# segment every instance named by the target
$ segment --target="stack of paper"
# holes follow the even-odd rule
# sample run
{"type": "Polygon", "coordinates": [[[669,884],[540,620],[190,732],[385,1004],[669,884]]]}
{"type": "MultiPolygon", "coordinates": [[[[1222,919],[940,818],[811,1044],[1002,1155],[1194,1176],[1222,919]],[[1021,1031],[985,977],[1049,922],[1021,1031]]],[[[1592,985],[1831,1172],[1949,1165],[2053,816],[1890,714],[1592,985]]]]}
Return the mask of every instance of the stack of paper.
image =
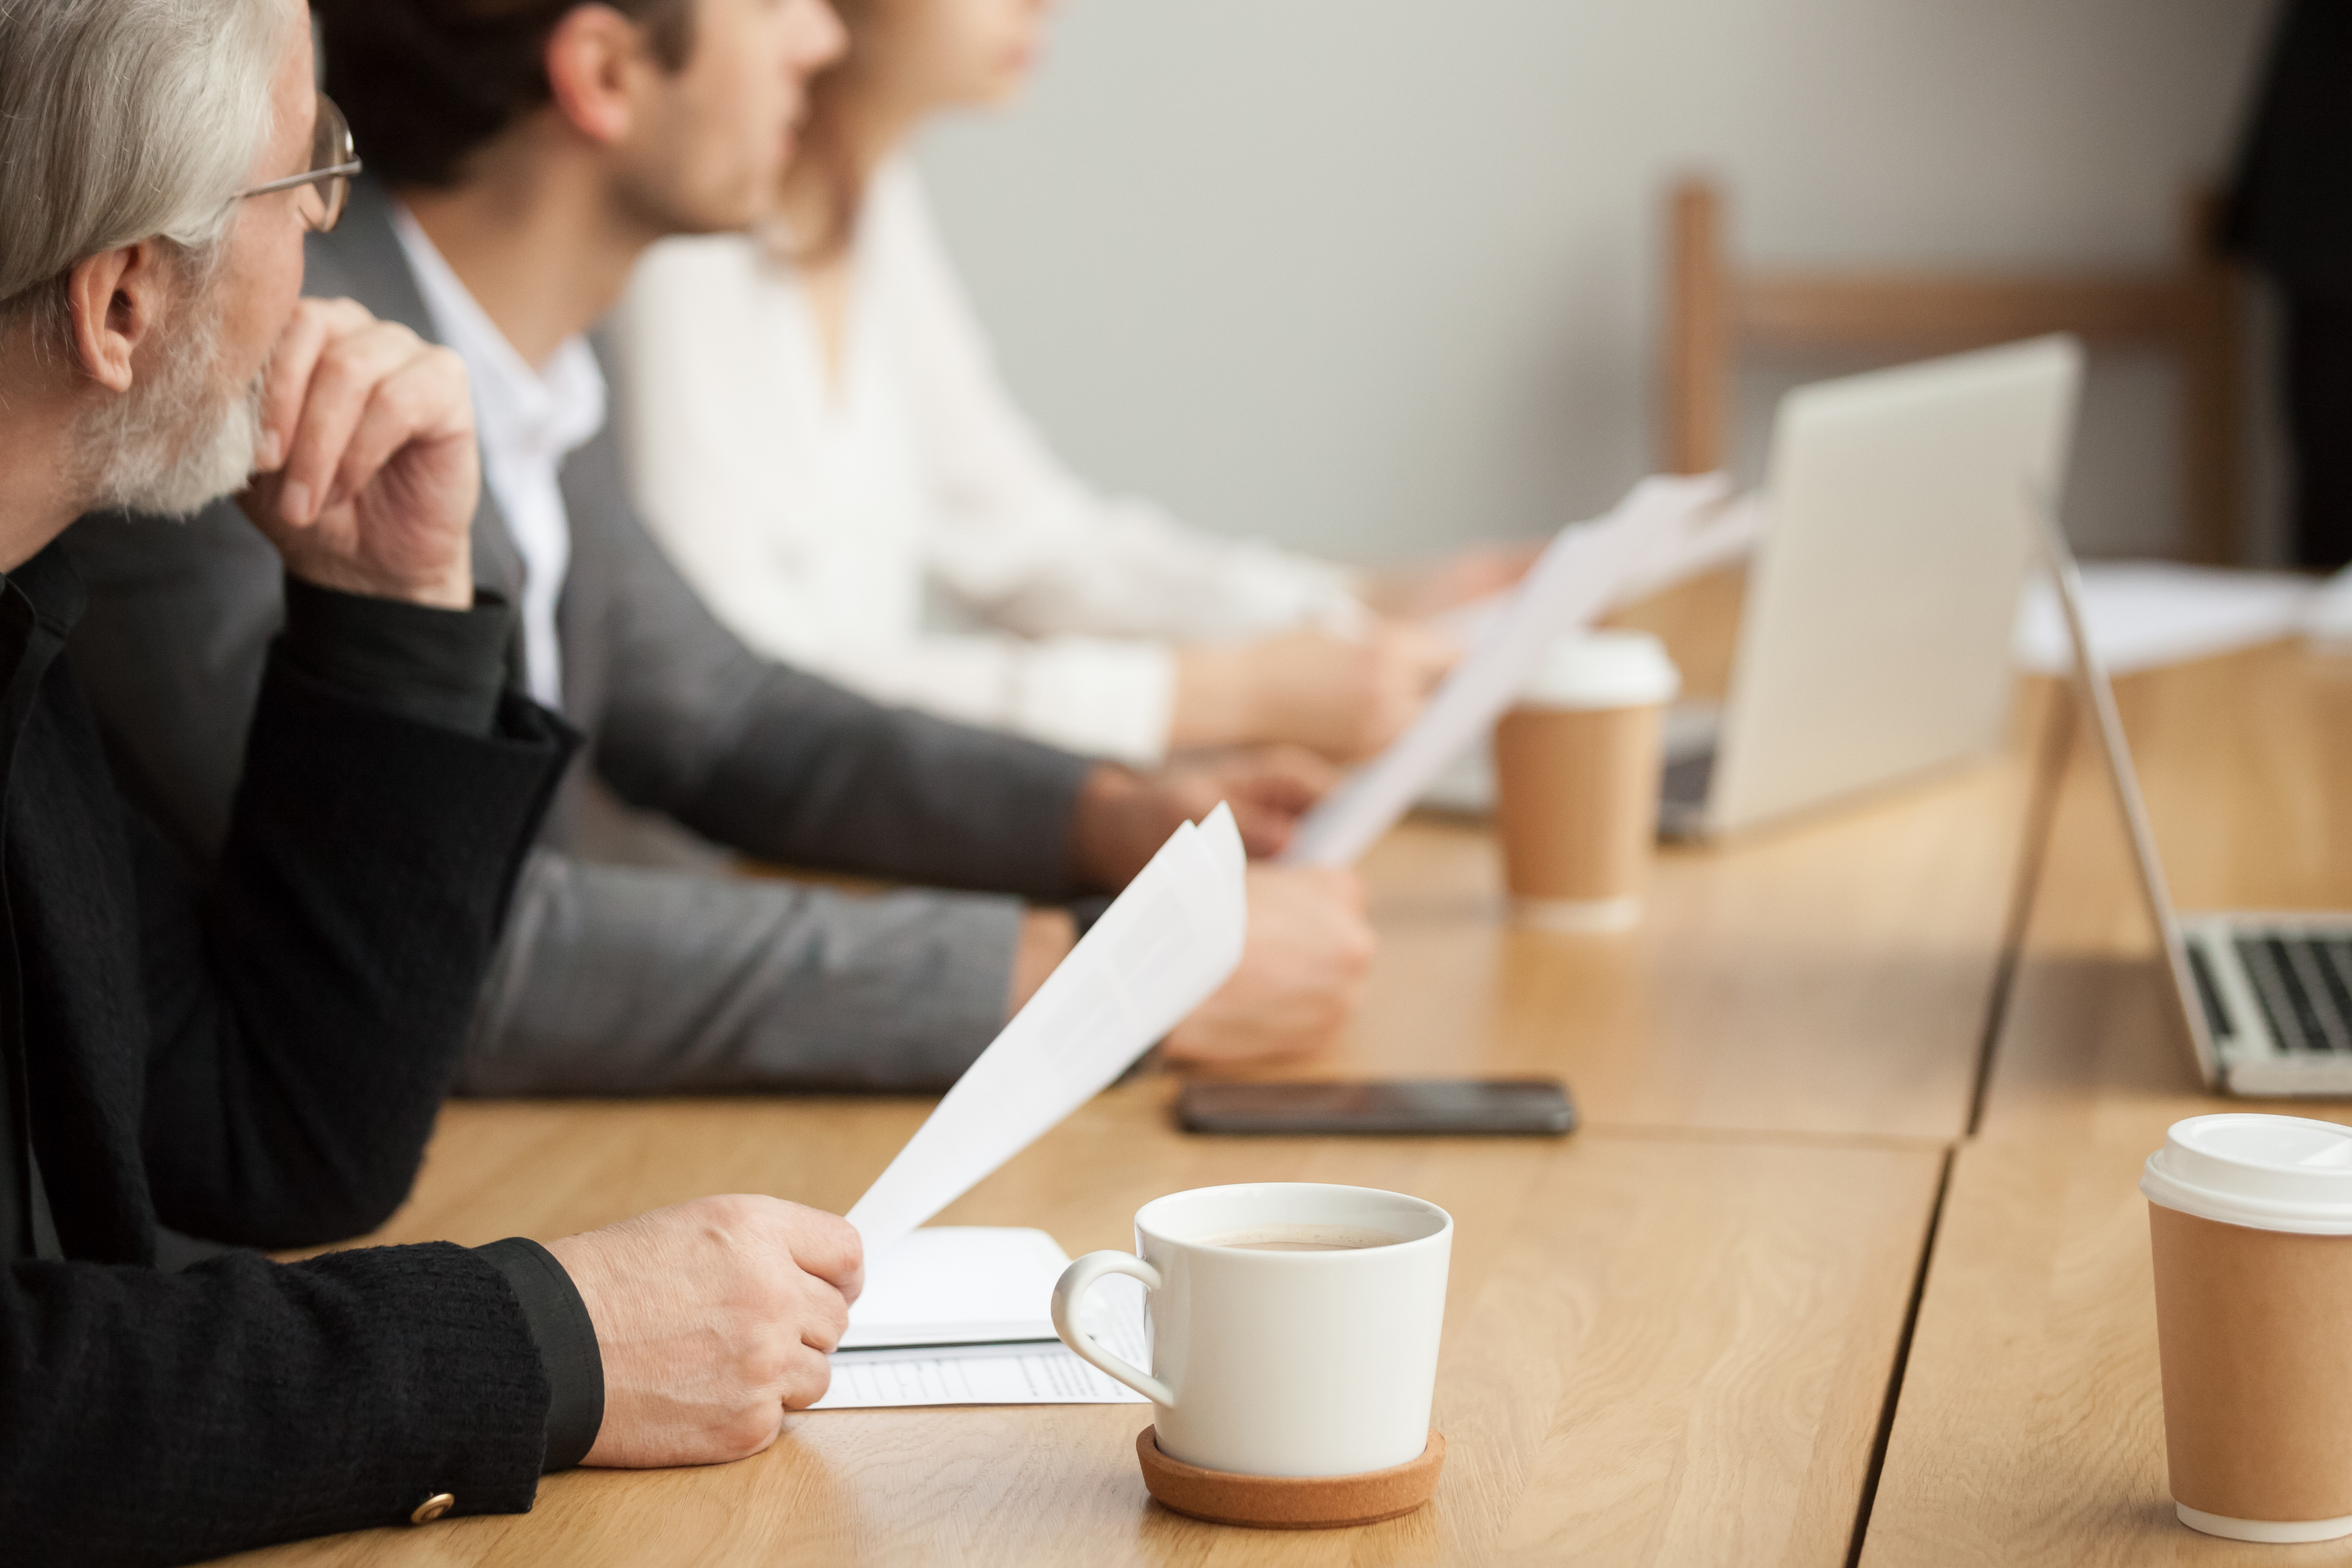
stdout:
{"type": "MultiPolygon", "coordinates": [[[[1052,1237],[1039,1229],[935,1226],[915,1231],[870,1262],[866,1289],[852,1310],[850,1328],[832,1359],[834,1381],[819,1409],[971,1404],[1142,1403],[1141,1396],[1100,1373],[1057,1342],[1050,1319],[1050,1293],[1068,1258],[1052,1237]]],[[[1098,1341],[1138,1364],[1148,1364],[1140,1283],[1119,1276],[1098,1283],[1086,1302],[1087,1326],[1098,1341]]]]}
{"type": "Polygon", "coordinates": [[[2352,568],[2344,568],[2315,588],[2305,609],[2304,630],[2315,648],[2336,654],[2352,653],[2352,568]]]}
{"type": "Polygon", "coordinates": [[[854,1308],[840,1349],[850,1350],[1055,1340],[1049,1295],[1068,1258],[1051,1236],[1039,1229],[1011,1227],[940,1226],[919,1229],[868,1262],[865,1289],[854,1308]]]}
{"type": "Polygon", "coordinates": [[[1564,529],[1507,599],[1482,615],[1465,616],[1457,626],[1470,639],[1466,653],[1416,720],[1389,749],[1354,773],[1303,819],[1286,858],[1301,864],[1352,865],[1514,700],[1557,637],[1587,626],[1606,609],[1692,570],[1692,563],[1727,560],[1753,537],[1754,511],[1725,505],[1729,483],[1718,476],[1645,479],[1606,518],[1564,529]]]}
{"type": "MultiPolygon", "coordinates": [[[[2084,563],[2081,568],[2085,624],[2091,642],[2113,675],[2181,663],[2294,636],[2305,628],[2317,595],[2313,580],[2297,574],[2194,566],[2165,562],[2121,561],[2084,563]]],[[[2074,657],[2053,585],[2038,574],[2022,595],[2015,634],[2015,655],[2021,667],[2044,674],[2071,675],[2074,657]]]]}
{"type": "MultiPolygon", "coordinates": [[[[1109,1378],[1056,1342],[925,1350],[886,1350],[838,1352],[832,1358],[833,1380],[825,1395],[809,1408],[819,1410],[888,1408],[970,1405],[999,1405],[1149,1403],[1143,1396],[1109,1378]]],[[[1099,1343],[1140,1367],[1150,1362],[1139,1323],[1126,1333],[1098,1324],[1094,1331],[1099,1343]]]]}
{"type": "Polygon", "coordinates": [[[877,1258],[1101,1090],[1222,984],[1241,960],[1246,924],[1245,854],[1229,808],[1222,805],[1198,827],[1183,824],[957,1083],[846,1217],[861,1232],[868,1257],[877,1258]]]}

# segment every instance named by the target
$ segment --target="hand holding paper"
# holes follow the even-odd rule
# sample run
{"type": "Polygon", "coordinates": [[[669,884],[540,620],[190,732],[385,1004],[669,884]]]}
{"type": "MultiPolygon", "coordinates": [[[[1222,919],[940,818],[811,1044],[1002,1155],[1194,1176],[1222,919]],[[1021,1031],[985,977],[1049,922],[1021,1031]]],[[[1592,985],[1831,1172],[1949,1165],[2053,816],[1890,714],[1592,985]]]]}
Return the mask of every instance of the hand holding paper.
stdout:
{"type": "Polygon", "coordinates": [[[1183,824],[953,1088],[848,1215],[876,1258],[1098,1093],[1227,979],[1239,963],[1246,932],[1245,855],[1230,810],[1221,805],[1200,826],[1183,824]]]}
{"type": "Polygon", "coordinates": [[[1163,1054],[1172,1062],[1259,1060],[1309,1054],[1328,1047],[1354,1016],[1361,1002],[1377,944],[1361,881],[1351,869],[1325,867],[1258,863],[1247,868],[1250,926],[1246,951],[1234,975],[1166,1037],[1163,1054]]]}

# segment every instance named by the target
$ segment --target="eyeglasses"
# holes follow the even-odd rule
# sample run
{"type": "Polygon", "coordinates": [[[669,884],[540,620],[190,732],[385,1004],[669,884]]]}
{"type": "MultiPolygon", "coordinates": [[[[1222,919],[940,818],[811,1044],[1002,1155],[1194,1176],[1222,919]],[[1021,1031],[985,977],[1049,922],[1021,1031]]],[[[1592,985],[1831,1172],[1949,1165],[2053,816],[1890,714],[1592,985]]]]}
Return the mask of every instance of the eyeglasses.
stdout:
{"type": "Polygon", "coordinates": [[[309,224],[314,232],[325,233],[334,229],[347,204],[351,179],[363,168],[357,156],[352,132],[342,111],[322,92],[318,97],[310,168],[307,172],[239,191],[231,199],[236,200],[315,184],[319,187],[323,211],[309,224]]]}

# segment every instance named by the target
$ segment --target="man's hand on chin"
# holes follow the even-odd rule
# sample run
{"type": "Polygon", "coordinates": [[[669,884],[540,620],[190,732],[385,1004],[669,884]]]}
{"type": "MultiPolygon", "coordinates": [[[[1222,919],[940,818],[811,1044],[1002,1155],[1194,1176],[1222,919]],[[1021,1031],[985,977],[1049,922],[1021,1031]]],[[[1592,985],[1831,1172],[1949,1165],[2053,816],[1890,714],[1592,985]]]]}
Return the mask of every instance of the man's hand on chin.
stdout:
{"type": "Polygon", "coordinates": [[[1254,858],[1277,856],[1287,847],[1298,819],[1332,788],[1339,775],[1333,766],[1302,747],[1276,746],[1192,754],[1149,774],[1107,764],[1096,769],[1082,787],[1073,823],[1073,854],[1079,876],[1088,886],[1117,891],[1139,872],[1181,822],[1202,820],[1222,801],[1231,805],[1246,850],[1254,858]]]}
{"type": "Polygon", "coordinates": [[[239,500],[246,513],[279,551],[290,573],[323,588],[463,610],[473,604],[469,529],[480,489],[479,460],[469,387],[463,363],[453,352],[426,343],[405,327],[378,321],[351,300],[302,300],[274,349],[266,377],[257,475],[239,500]]]}

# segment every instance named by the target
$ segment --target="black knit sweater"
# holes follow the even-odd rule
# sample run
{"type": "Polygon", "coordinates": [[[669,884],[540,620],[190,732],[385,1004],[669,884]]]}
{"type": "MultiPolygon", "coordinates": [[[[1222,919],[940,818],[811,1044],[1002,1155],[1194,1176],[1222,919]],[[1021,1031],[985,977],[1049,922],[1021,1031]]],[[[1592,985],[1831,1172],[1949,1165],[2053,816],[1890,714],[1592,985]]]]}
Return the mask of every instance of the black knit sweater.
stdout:
{"type": "Polygon", "coordinates": [[[199,882],[116,794],[97,733],[58,646],[79,609],[79,585],[54,547],[0,581],[0,783],[5,801],[0,940],[0,1559],[19,1566],[172,1563],[304,1535],[402,1521],[428,1496],[454,1493],[458,1513],[528,1509],[549,1441],[550,1383],[509,1258],[443,1245],[346,1251],[290,1267],[236,1252],[174,1275],[152,1267],[157,1223],[260,1247],[317,1243],[372,1229],[405,1196],[461,1041],[512,878],[572,745],[560,722],[497,689],[508,611],[436,612],[304,591],[264,684],[230,841],[216,870],[199,882]],[[409,665],[350,631],[402,618],[431,657],[409,665]]]}

